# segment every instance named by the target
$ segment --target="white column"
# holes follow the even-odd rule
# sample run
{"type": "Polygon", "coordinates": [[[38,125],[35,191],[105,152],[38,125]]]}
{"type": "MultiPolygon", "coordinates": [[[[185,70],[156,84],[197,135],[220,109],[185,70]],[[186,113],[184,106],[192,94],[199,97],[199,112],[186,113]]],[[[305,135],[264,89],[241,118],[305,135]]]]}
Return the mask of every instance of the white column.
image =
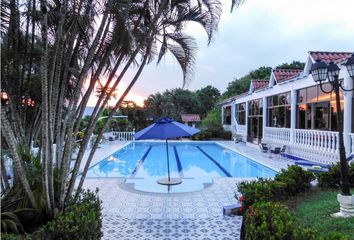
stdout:
{"type": "MultiPolygon", "coordinates": [[[[353,122],[352,115],[353,107],[352,105],[353,91],[347,91],[349,92],[344,92],[344,102],[343,123],[343,130],[344,144],[346,151],[346,156],[349,156],[351,153],[351,139],[349,135],[352,131],[351,127],[352,125],[352,120],[353,122]]],[[[346,73],[344,79],[344,88],[347,89],[352,89],[353,87],[353,81],[349,76],[349,75],[345,68],[346,73]]]]}
{"type": "Polygon", "coordinates": [[[222,106],[221,117],[221,123],[223,126],[224,122],[224,106],[222,106]]]}
{"type": "Polygon", "coordinates": [[[262,128],[262,137],[264,140],[265,134],[265,130],[267,122],[268,111],[267,110],[267,97],[263,97],[263,111],[262,126],[263,130],[262,128]]]}
{"type": "Polygon", "coordinates": [[[293,89],[291,91],[291,99],[290,97],[291,105],[291,114],[290,137],[290,144],[294,144],[295,138],[295,131],[294,131],[296,128],[296,120],[297,102],[297,91],[293,89]]]}
{"type": "Polygon", "coordinates": [[[235,130],[236,123],[235,115],[236,109],[235,111],[236,106],[235,108],[235,102],[234,100],[231,104],[231,131],[234,132],[235,130]]]}
{"type": "Polygon", "coordinates": [[[248,138],[248,131],[249,117],[248,119],[249,113],[249,101],[246,101],[246,112],[245,116],[246,114],[245,119],[246,117],[245,121],[246,119],[245,124],[246,130],[245,137],[246,137],[245,141],[247,142],[248,138]]]}

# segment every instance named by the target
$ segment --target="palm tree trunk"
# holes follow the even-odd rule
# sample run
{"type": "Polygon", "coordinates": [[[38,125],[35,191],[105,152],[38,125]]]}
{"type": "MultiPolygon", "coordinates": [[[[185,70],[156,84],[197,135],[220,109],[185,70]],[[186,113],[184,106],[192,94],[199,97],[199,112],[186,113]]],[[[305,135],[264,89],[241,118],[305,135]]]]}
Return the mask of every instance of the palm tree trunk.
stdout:
{"type": "Polygon", "coordinates": [[[20,155],[18,154],[19,150],[17,144],[17,142],[13,133],[12,129],[5,112],[4,108],[1,108],[1,121],[2,129],[1,133],[8,145],[12,156],[14,172],[16,172],[20,183],[21,183],[22,187],[28,198],[32,207],[38,209],[38,206],[30,187],[29,183],[26,177],[26,174],[23,167],[22,168],[21,160],[22,162],[20,155]]]}
{"type": "Polygon", "coordinates": [[[52,156],[50,156],[52,147],[51,143],[50,134],[50,102],[49,98],[50,94],[50,85],[48,81],[48,44],[47,40],[48,34],[47,9],[47,0],[40,0],[41,14],[42,14],[41,23],[42,52],[41,59],[40,71],[42,94],[42,137],[41,156],[41,160],[43,167],[43,177],[42,181],[44,194],[45,195],[46,209],[49,216],[53,216],[53,211],[52,204],[55,200],[51,198],[50,180],[50,175],[52,166],[51,162],[52,156]]]}
{"type": "Polygon", "coordinates": [[[89,156],[87,160],[83,171],[81,175],[80,181],[78,185],[75,198],[77,198],[81,190],[89,167],[93,158],[95,152],[103,135],[104,130],[108,125],[109,121],[111,120],[114,113],[119,107],[136,82],[137,80],[140,76],[145,66],[148,59],[151,45],[151,43],[150,43],[143,59],[143,61],[140,66],[137,72],[127,88],[114,107],[111,112],[104,126],[103,127],[100,131],[96,140],[92,148],[89,156]]]}
{"type": "Polygon", "coordinates": [[[109,8],[109,3],[104,14],[103,19],[95,37],[94,41],[93,41],[85,62],[80,75],[78,83],[75,90],[74,95],[69,105],[68,124],[66,134],[68,138],[65,144],[64,152],[61,164],[62,173],[62,177],[60,191],[61,194],[59,202],[59,209],[62,209],[64,207],[65,193],[64,193],[68,168],[69,166],[73,143],[75,138],[72,137],[74,124],[74,119],[76,114],[76,110],[75,106],[77,106],[80,96],[81,88],[84,80],[90,67],[96,51],[97,46],[103,32],[106,21],[108,16],[109,8]]]}
{"type": "Polygon", "coordinates": [[[10,185],[8,180],[8,176],[5,165],[4,161],[4,157],[2,155],[1,158],[1,175],[3,186],[3,190],[5,193],[10,189],[10,185]]]}

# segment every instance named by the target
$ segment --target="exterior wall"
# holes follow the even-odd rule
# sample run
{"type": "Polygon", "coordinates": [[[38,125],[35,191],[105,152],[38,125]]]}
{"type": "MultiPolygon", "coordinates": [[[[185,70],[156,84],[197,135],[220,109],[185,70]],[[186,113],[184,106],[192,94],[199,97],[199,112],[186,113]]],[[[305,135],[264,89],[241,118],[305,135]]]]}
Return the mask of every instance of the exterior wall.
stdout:
{"type": "MultiPolygon", "coordinates": [[[[296,156],[315,161],[325,163],[332,163],[338,161],[339,157],[338,150],[338,133],[336,132],[301,129],[296,129],[297,94],[297,90],[317,85],[313,80],[312,76],[307,72],[311,67],[310,58],[305,67],[305,71],[298,78],[289,80],[235,99],[232,103],[232,126],[224,130],[230,130],[238,134],[242,135],[243,139],[247,140],[247,127],[249,122],[248,115],[248,101],[260,98],[265,99],[270,96],[279,94],[291,91],[291,128],[270,128],[266,126],[267,116],[267,101],[263,101],[263,141],[279,146],[286,145],[288,148],[288,153],[296,156]],[[238,125],[235,116],[235,104],[246,102],[246,125],[238,125]]],[[[344,110],[343,115],[344,127],[343,131],[347,157],[354,153],[354,136],[352,126],[352,113],[354,107],[352,104],[353,92],[344,92],[344,110]]],[[[345,66],[338,64],[341,69],[339,76],[340,79],[344,79],[344,86],[348,89],[353,88],[353,81],[349,76],[345,66]]]]}

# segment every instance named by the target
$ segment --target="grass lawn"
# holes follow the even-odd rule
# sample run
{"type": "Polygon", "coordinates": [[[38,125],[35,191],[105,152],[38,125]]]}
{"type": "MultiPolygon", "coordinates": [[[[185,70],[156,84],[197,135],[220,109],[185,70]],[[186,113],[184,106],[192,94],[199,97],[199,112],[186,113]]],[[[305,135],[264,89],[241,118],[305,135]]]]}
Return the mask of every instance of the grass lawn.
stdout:
{"type": "MultiPolygon", "coordinates": [[[[354,239],[354,217],[350,218],[333,218],[329,215],[339,211],[339,205],[336,199],[336,195],[340,192],[334,190],[320,191],[316,190],[311,193],[297,198],[292,201],[287,203],[289,207],[293,212],[299,224],[316,229],[320,236],[326,236],[333,233],[340,233],[347,236],[350,239],[354,239]]],[[[353,189],[351,192],[353,193],[353,189]]]]}

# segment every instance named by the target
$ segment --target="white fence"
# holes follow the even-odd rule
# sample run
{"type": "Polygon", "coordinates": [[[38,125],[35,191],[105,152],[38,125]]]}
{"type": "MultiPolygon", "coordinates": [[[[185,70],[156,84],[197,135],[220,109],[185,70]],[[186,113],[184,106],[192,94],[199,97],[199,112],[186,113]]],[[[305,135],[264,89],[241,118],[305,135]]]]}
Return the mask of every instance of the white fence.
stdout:
{"type": "Polygon", "coordinates": [[[264,138],[264,141],[282,145],[288,145],[290,142],[290,129],[288,128],[281,128],[269,127],[265,127],[265,130],[263,138],[264,138]]]}
{"type": "Polygon", "coordinates": [[[134,139],[134,137],[135,131],[131,131],[133,132],[113,132],[113,134],[114,140],[123,141],[133,141],[134,139]]]}
{"type": "Polygon", "coordinates": [[[247,132],[246,125],[237,125],[236,129],[236,133],[240,135],[245,136],[247,135],[247,132]]]}
{"type": "Polygon", "coordinates": [[[349,135],[351,139],[351,154],[353,154],[354,156],[354,133],[350,133],[349,135]]]}
{"type": "Polygon", "coordinates": [[[333,153],[338,153],[339,141],[339,136],[338,132],[312,130],[311,130],[294,129],[294,144],[308,148],[324,151],[327,151],[333,153]]]}

